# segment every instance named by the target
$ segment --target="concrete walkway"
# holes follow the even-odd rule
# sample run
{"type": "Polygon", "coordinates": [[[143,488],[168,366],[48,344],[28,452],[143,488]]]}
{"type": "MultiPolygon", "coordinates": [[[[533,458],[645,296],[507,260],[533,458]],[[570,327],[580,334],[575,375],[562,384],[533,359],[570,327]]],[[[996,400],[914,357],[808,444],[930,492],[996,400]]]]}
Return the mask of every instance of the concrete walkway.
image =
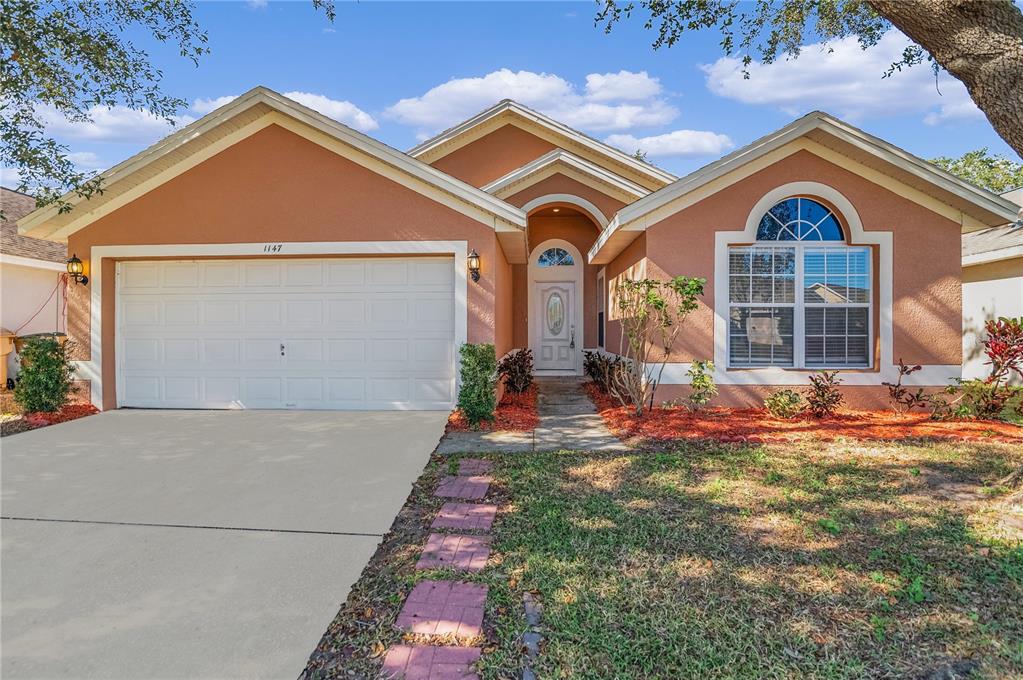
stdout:
{"type": "Polygon", "coordinates": [[[530,432],[455,432],[446,434],[437,447],[437,453],[478,452],[521,452],[559,450],[609,451],[624,450],[629,448],[610,433],[597,410],[582,388],[585,379],[574,377],[537,378],[540,426],[530,432]]]}

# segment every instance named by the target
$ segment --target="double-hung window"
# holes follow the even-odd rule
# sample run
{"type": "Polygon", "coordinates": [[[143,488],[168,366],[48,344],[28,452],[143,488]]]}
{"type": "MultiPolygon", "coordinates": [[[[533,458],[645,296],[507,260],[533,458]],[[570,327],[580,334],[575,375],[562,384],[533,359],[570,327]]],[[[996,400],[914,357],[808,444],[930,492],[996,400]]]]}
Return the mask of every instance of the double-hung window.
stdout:
{"type": "Polygon", "coordinates": [[[797,197],[783,200],[768,211],[760,221],[755,245],[729,247],[728,257],[729,289],[728,357],[730,367],[846,368],[871,366],[871,249],[847,245],[838,217],[826,206],[809,198],[797,197]]]}

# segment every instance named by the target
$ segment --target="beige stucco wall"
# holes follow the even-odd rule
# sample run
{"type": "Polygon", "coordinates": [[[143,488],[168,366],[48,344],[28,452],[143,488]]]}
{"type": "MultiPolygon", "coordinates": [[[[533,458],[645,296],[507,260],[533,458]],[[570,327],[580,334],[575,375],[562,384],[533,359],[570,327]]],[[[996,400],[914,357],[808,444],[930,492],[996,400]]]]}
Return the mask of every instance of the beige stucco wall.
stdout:
{"type": "MultiPolygon", "coordinates": [[[[77,232],[69,239],[69,249],[87,261],[92,246],[141,244],[332,241],[383,241],[464,240],[479,252],[483,263],[481,280],[468,286],[468,341],[495,342],[495,289],[497,277],[506,273],[497,254],[498,244],[493,229],[273,124],[77,232]]],[[[104,407],[114,407],[114,355],[114,262],[103,263],[103,280],[89,285],[104,285],[102,319],[104,407]]],[[[89,288],[78,286],[71,289],[68,324],[71,337],[79,342],[79,359],[89,358],[89,288]]]]}
{"type": "Polygon", "coordinates": [[[983,327],[986,320],[1001,317],[1023,317],[1023,257],[1019,257],[985,264],[963,267],[963,378],[987,377],[990,369],[982,352],[983,327]]]}
{"type": "Polygon", "coordinates": [[[509,123],[478,139],[463,146],[433,162],[433,166],[474,186],[481,187],[534,160],[554,149],[555,145],[509,123]]]}

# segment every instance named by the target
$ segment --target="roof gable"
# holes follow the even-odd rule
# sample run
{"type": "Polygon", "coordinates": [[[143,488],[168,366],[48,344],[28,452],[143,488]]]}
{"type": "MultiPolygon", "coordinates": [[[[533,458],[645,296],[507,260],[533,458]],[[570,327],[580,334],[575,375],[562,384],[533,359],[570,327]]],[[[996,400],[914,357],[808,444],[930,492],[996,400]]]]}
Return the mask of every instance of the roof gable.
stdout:
{"type": "Polygon", "coordinates": [[[796,151],[806,150],[874,181],[895,179],[902,188],[902,195],[962,224],[965,232],[1001,224],[1015,219],[1016,209],[1011,201],[969,183],[893,145],[822,112],[812,112],[782,128],[749,144],[647,196],[623,208],[608,225],[588,254],[591,263],[608,262],[640,232],[671,215],[796,151]]]}
{"type": "Polygon", "coordinates": [[[272,124],[278,124],[406,186],[437,200],[504,233],[523,239],[526,217],[520,209],[277,93],[264,87],[257,87],[104,173],[104,193],[86,201],[70,193],[64,198],[77,208],[62,214],[53,205],[40,209],[18,221],[21,232],[53,240],[65,240],[68,235],[237,142],[272,124]]]}
{"type": "Polygon", "coordinates": [[[409,151],[409,155],[429,163],[433,163],[505,125],[513,125],[610,171],[649,190],[656,190],[677,179],[674,175],[569,127],[551,118],[511,100],[506,99],[465,121],[418,145],[409,151]]]}
{"type": "Polygon", "coordinates": [[[486,191],[502,198],[506,198],[555,174],[560,173],[628,204],[649,194],[649,190],[583,158],[562,149],[555,149],[482,187],[486,191]]]}

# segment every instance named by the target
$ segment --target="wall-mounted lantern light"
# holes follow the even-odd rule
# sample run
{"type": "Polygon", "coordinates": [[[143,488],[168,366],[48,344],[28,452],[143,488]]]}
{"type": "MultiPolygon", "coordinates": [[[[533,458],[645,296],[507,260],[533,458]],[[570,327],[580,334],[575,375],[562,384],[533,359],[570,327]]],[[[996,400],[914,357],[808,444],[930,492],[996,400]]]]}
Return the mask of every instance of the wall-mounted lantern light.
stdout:
{"type": "Polygon", "coordinates": [[[75,254],[67,260],[67,271],[69,275],[76,283],[84,285],[88,284],[88,277],[84,275],[84,264],[75,254]]]}
{"type": "Polygon", "coordinates": [[[473,248],[468,255],[467,262],[468,270],[473,281],[478,282],[480,278],[480,256],[473,248]]]}

